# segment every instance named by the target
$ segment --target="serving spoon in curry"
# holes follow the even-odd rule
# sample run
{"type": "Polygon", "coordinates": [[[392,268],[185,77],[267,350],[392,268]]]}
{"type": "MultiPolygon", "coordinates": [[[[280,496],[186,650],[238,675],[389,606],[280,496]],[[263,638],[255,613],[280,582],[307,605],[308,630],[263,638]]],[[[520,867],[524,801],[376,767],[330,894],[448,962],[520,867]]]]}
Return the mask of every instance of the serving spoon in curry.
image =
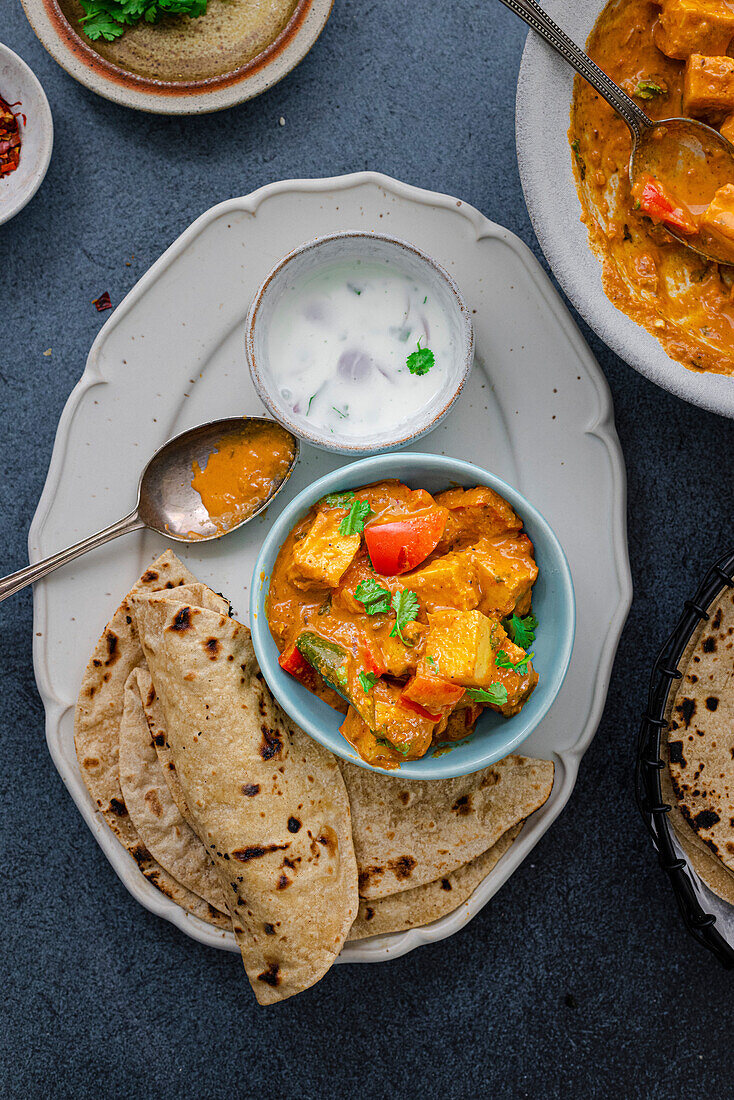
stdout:
{"type": "MultiPolygon", "coordinates": [[[[126,517],[52,556],[0,579],[0,602],[30,584],[85,553],[102,545],[123,534],[147,527],[172,540],[185,543],[209,541],[230,533],[262,513],[287,482],[298,460],[300,446],[297,439],[274,421],[263,417],[233,417],[207,423],[184,432],[165,443],[151,458],[140,476],[136,506],[126,517]],[[232,465],[232,472],[236,474],[238,457],[255,448],[265,432],[269,432],[272,443],[271,456],[280,460],[273,464],[273,477],[265,492],[247,501],[244,493],[245,506],[214,514],[204,505],[209,496],[201,481],[213,456],[220,456],[232,465]]],[[[218,463],[218,482],[212,486],[212,500],[229,500],[228,485],[221,476],[222,463],[218,463]]],[[[260,477],[263,473],[264,463],[255,473],[260,477]]]]}
{"type": "MultiPolygon", "coordinates": [[[[734,184],[734,146],[716,130],[701,122],[682,117],[654,121],[565,34],[535,0],[500,0],[503,4],[520,17],[568,62],[580,76],[590,83],[626,123],[632,135],[632,147],[629,165],[630,184],[634,194],[650,176],[664,180],[672,164],[677,178],[690,179],[705,172],[707,176],[705,191],[709,196],[703,207],[709,204],[716,190],[727,184],[734,184]]],[[[700,234],[688,236],[665,222],[665,229],[682,244],[707,259],[732,265],[732,254],[709,237],[700,234]]]]}

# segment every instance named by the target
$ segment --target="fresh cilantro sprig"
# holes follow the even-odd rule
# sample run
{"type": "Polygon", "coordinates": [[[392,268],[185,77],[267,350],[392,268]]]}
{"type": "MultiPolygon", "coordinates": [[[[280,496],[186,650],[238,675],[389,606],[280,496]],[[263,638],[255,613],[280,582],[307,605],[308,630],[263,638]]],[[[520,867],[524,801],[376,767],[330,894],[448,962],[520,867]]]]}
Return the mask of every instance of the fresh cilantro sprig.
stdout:
{"type": "Polygon", "coordinates": [[[514,613],[511,618],[503,620],[502,624],[504,628],[511,637],[511,640],[522,649],[528,650],[530,645],[535,639],[535,634],[538,624],[537,620],[534,615],[530,614],[524,617],[519,617],[514,613]]]}
{"type": "Polygon", "coordinates": [[[413,591],[403,590],[394,595],[392,601],[392,607],[396,614],[396,620],[390,632],[390,637],[399,637],[405,646],[414,644],[406,641],[401,631],[411,622],[418,618],[419,602],[417,594],[413,591]]]}
{"type": "Polygon", "coordinates": [[[363,671],[360,671],[358,678],[365,694],[368,694],[374,687],[378,677],[373,673],[367,673],[363,671]]]}
{"type": "Polygon", "coordinates": [[[374,578],[370,578],[357,585],[354,593],[357,600],[363,603],[366,614],[371,616],[376,614],[389,612],[391,599],[389,590],[381,585],[374,578]]]}
{"type": "Polygon", "coordinates": [[[528,663],[535,654],[529,651],[520,661],[513,663],[505,650],[498,650],[495,660],[496,667],[511,670],[522,676],[526,675],[528,663]]]}
{"type": "Polygon", "coordinates": [[[491,683],[488,689],[476,688],[470,688],[466,689],[466,693],[470,699],[476,702],[485,703],[501,707],[507,703],[508,697],[507,687],[499,683],[491,683]]]}
{"type": "Polygon", "coordinates": [[[355,495],[353,491],[346,491],[342,493],[330,494],[325,498],[326,505],[332,507],[348,507],[355,498],[355,495]]]}
{"type": "Polygon", "coordinates": [[[194,18],[203,15],[207,8],[207,0],[80,0],[85,13],[80,20],[86,36],[93,40],[101,38],[111,41],[123,34],[126,28],[142,20],[151,23],[157,22],[166,15],[184,15],[194,18]]]}
{"type": "Polygon", "coordinates": [[[339,528],[339,534],[347,536],[363,533],[365,521],[372,514],[369,502],[365,501],[355,500],[351,505],[349,513],[341,520],[339,528]]]}
{"type": "Polygon", "coordinates": [[[638,82],[632,96],[646,100],[650,100],[654,98],[665,94],[664,88],[660,85],[649,79],[643,79],[638,82]]]}
{"type": "Polygon", "coordinates": [[[419,339],[417,343],[417,350],[407,356],[406,363],[411,374],[420,376],[425,375],[434,366],[435,360],[434,354],[430,349],[421,347],[421,340],[419,339]]]}

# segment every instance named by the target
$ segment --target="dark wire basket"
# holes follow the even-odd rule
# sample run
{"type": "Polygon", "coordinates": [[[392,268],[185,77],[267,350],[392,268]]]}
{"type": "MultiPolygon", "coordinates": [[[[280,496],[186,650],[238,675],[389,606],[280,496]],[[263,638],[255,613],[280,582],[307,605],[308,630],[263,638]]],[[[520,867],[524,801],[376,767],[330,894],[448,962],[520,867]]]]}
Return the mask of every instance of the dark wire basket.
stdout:
{"type": "Polygon", "coordinates": [[[685,600],[684,610],[675,628],[661,649],[652,670],[647,707],[643,716],[638,744],[635,783],[637,804],[657,851],[660,865],[669,878],[685,925],[694,938],[711,952],[726,969],[734,969],[734,948],[716,928],[716,916],[705,911],[694,887],[686,860],[679,857],[674,847],[672,831],[668,818],[671,806],[664,802],[661,787],[661,773],[666,765],[661,758],[661,738],[668,725],[665,715],[669,696],[674,683],[682,677],[678,664],[694,632],[701,622],[708,619],[707,609],[725,586],[734,587],[734,551],[723,556],[710,568],[692,599],[685,600]]]}

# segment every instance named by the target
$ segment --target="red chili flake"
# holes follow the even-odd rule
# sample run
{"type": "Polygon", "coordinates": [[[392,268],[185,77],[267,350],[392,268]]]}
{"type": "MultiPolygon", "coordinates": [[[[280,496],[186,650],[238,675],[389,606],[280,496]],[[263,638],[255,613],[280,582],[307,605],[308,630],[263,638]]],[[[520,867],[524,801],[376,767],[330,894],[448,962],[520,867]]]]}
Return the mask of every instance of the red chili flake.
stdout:
{"type": "Polygon", "coordinates": [[[13,171],[18,167],[21,150],[21,138],[17,119],[7,102],[0,95],[0,179],[13,171]]]}
{"type": "Polygon", "coordinates": [[[100,297],[94,300],[93,303],[99,313],[112,308],[112,304],[109,292],[105,291],[100,297]]]}

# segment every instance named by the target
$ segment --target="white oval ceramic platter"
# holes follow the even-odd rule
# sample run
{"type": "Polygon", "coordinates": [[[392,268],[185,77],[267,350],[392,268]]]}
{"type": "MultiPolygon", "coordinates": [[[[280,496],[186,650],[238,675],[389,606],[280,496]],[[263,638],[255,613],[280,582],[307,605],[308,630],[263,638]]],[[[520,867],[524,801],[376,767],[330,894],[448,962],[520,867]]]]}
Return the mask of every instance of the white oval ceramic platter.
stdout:
{"type": "MultiPolygon", "coordinates": [[[[86,368],[61,417],[48,477],[28,538],[32,563],[112,522],[133,506],[138,475],[148,456],[170,436],[200,422],[240,413],[262,414],[244,359],[244,324],[252,294],[279,257],[313,237],[346,229],[376,229],[412,242],[447,267],[473,310],[478,360],[459,403],[440,426],[414,448],[465,457],[500,476],[526,494],[552,524],[569,558],[577,599],[576,644],[567,678],[550,712],[520,751],[555,760],[556,774],[551,796],[486,880],[458,910],[427,927],[345,945],[341,961],[378,961],[457,932],[476,914],[528,854],[570,798],[581,756],[591,741],[602,712],[615,650],[631,599],[625,524],[625,475],[606,382],[551,284],[523,242],[457,199],[416,189],[377,174],[362,173],[332,179],[279,182],[216,206],[200,217],[157,261],[107,320],[90,351],[86,368]]],[[[82,815],[126,887],[144,905],[204,943],[235,950],[234,938],[194,919],[155,889],[141,874],[96,811],[79,773],[73,743],[73,708],[87,657],[120,599],[166,541],[149,531],[114,542],[38,583],[34,593],[34,664],[47,716],[47,739],[52,758],[82,815]]],[[[246,618],[253,565],[268,525],[298,491],[346,459],[305,446],[287,492],[263,516],[221,541],[175,549],[195,574],[231,599],[237,616],[246,618]]]]}
{"type": "MultiPolygon", "coordinates": [[[[692,404],[734,418],[734,379],[721,375],[698,373],[671,359],[652,335],[614,307],[604,293],[601,280],[601,265],[589,247],[587,229],[580,221],[581,207],[575,184],[568,135],[574,71],[532,30],[527,38],[520,69],[516,106],[516,133],[519,170],[527,206],[537,238],[560,285],[581,316],[619,356],[647,378],[692,404]]],[[[544,8],[582,48],[604,4],[602,0],[547,0],[544,8]]]]}

